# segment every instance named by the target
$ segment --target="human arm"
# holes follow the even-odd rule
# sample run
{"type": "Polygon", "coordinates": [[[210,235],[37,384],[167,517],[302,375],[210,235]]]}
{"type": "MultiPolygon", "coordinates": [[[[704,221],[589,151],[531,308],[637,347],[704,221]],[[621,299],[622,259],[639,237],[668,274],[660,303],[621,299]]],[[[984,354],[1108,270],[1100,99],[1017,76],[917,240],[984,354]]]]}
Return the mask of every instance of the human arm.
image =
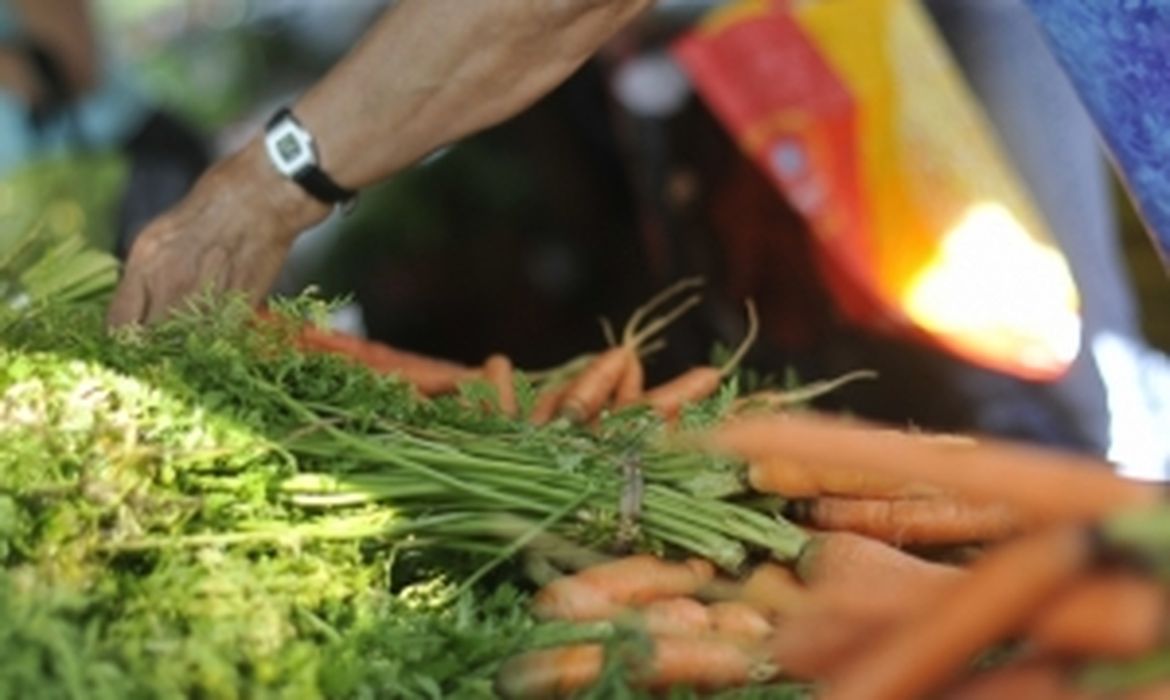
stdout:
{"type": "MultiPolygon", "coordinates": [[[[381,180],[443,145],[514,115],[563,80],[613,34],[651,4],[651,0],[402,0],[385,12],[358,45],[293,107],[300,121],[316,136],[321,167],[343,186],[357,189],[381,180]]],[[[180,205],[150,225],[136,243],[108,316],[112,325],[155,320],[191,294],[209,288],[213,291],[240,290],[257,302],[269,289],[296,234],[327,217],[328,207],[308,197],[299,187],[281,178],[267,161],[261,137],[254,138],[238,153],[214,166],[180,205]]]]}

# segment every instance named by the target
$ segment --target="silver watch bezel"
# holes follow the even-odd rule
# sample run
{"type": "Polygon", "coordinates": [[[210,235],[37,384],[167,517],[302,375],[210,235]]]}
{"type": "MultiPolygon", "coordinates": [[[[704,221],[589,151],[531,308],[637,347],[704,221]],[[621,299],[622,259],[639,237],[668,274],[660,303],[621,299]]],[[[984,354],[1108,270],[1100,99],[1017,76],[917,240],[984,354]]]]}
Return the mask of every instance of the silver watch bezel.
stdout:
{"type": "Polygon", "coordinates": [[[265,146],[270,161],[279,173],[291,179],[304,168],[318,165],[315,142],[311,134],[294,119],[287,115],[267,128],[265,136],[265,146]],[[286,139],[291,139],[298,149],[295,155],[290,156],[283,150],[281,144],[286,139]]]}

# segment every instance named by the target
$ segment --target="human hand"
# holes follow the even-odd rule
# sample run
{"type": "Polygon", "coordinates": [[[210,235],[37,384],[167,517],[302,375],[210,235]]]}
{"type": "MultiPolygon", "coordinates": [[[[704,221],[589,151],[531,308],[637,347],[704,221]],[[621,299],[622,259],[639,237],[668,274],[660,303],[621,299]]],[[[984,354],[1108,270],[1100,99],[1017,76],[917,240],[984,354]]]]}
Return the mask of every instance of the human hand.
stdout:
{"type": "Polygon", "coordinates": [[[192,191],[175,207],[150,223],[134,244],[106,318],[109,326],[156,322],[196,294],[237,291],[244,293],[253,304],[259,303],[273,283],[297,234],[328,216],[329,209],[277,173],[268,162],[262,143],[257,140],[235,155],[216,164],[198,181],[192,191]]]}

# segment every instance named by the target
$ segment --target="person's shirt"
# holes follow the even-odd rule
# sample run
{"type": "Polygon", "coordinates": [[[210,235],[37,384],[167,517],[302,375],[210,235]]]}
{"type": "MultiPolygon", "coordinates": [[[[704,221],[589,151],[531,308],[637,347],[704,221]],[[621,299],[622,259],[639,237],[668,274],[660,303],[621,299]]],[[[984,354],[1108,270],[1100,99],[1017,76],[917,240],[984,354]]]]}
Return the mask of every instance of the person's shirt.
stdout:
{"type": "MultiPolygon", "coordinates": [[[[148,105],[141,92],[133,83],[126,68],[102,55],[103,62],[101,76],[98,86],[70,102],[68,113],[59,112],[35,125],[30,118],[28,106],[21,98],[0,86],[0,177],[33,160],[88,149],[102,151],[116,148],[133,134],[143,123],[148,113],[148,105]]],[[[19,19],[7,2],[0,0],[0,44],[19,40],[21,34],[19,19]]]]}

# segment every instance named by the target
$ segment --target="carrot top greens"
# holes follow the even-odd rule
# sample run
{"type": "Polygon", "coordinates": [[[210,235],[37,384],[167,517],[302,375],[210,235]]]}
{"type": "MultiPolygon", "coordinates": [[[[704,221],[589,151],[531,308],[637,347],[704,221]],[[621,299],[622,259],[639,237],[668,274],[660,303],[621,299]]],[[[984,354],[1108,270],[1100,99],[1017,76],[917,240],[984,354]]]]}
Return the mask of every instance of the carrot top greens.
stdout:
{"type": "MultiPolygon", "coordinates": [[[[738,501],[744,486],[743,465],[693,451],[672,450],[662,439],[662,423],[642,409],[605,416],[596,431],[557,421],[541,428],[481,409],[483,386],[468,385],[462,395],[422,400],[407,386],[328,355],[301,354],[288,341],[293,323],[257,324],[244,303],[224,302],[188,312],[151,329],[105,333],[100,306],[53,305],[21,314],[0,312],[0,612],[0,696],[39,697],[490,697],[493,678],[502,660],[521,651],[578,637],[615,644],[621,635],[610,625],[582,629],[535,621],[526,611],[534,571],[577,567],[583,556],[617,547],[700,556],[733,573],[758,557],[794,558],[806,539],[800,531],[775,516],[766,500],[738,501]],[[631,513],[633,482],[641,486],[631,513]]],[[[724,394],[692,413],[693,425],[716,419],[734,397],[724,394]]],[[[295,319],[323,312],[319,302],[298,299],[276,315],[295,319]]],[[[531,410],[534,395],[524,376],[517,374],[520,412],[531,410]]],[[[619,675],[598,687],[615,688],[619,675]]]]}

